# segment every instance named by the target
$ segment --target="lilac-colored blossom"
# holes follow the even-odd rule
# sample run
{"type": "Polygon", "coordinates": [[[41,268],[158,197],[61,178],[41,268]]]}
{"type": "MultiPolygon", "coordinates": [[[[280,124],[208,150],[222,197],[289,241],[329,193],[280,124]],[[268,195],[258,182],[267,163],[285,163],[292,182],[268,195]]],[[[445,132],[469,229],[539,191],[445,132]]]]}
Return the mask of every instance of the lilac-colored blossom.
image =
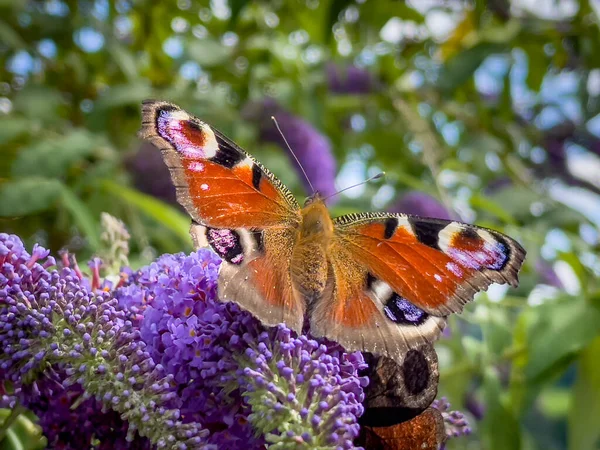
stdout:
{"type": "Polygon", "coordinates": [[[446,398],[442,397],[443,398],[434,400],[431,406],[439,410],[442,414],[444,421],[445,429],[447,438],[452,438],[471,434],[472,430],[465,415],[459,411],[450,411],[450,404],[446,398]]]}
{"type": "Polygon", "coordinates": [[[63,269],[50,270],[55,261],[48,256],[48,251],[37,246],[30,256],[16,236],[0,235],[0,382],[12,384],[11,392],[2,392],[3,407],[19,402],[36,413],[51,446],[67,448],[88,448],[94,440],[124,448],[201,448],[262,449],[266,444],[284,448],[301,443],[325,449],[351,448],[359,430],[357,420],[362,413],[363,388],[368,381],[357,374],[365,365],[360,353],[347,354],[336,344],[316,341],[306,336],[295,337],[284,325],[266,330],[259,321],[233,304],[219,302],[216,297],[218,257],[206,249],[187,255],[166,255],[138,271],[124,270],[116,288],[100,278],[101,260],[91,260],[92,279],[85,278],[71,256],[63,254],[63,269]]]}
{"type": "Polygon", "coordinates": [[[344,67],[331,63],[327,63],[325,70],[326,70],[327,82],[330,92],[337,94],[365,94],[371,92],[375,86],[375,81],[373,75],[366,69],[351,65],[344,67]]]}
{"type": "MultiPolygon", "coordinates": [[[[303,167],[315,190],[326,196],[330,195],[336,192],[335,184],[336,164],[329,139],[325,136],[306,120],[287,111],[272,99],[267,99],[262,102],[253,103],[246,106],[244,115],[250,120],[259,123],[260,140],[277,144],[285,151],[296,170],[307,192],[312,195],[310,187],[303,174],[298,164],[289,151],[281,135],[271,120],[272,116],[276,118],[283,134],[303,167]]],[[[334,202],[337,198],[331,197],[330,203],[334,202]]]]}
{"type": "MultiPolygon", "coordinates": [[[[36,245],[29,256],[18,237],[0,233],[0,380],[10,382],[13,390],[12,394],[20,403],[33,409],[38,415],[47,413],[44,402],[58,407],[55,402],[74,400],[68,408],[83,407],[83,413],[88,407],[99,413],[111,410],[117,413],[127,426],[116,427],[115,440],[119,437],[118,430],[122,429],[126,440],[133,441],[144,435],[160,448],[204,448],[203,442],[207,432],[196,423],[184,423],[180,421],[181,411],[167,407],[176,394],[172,387],[173,376],[152,360],[140,333],[122,310],[118,308],[118,301],[106,290],[93,291],[87,283],[81,283],[81,272],[65,266],[60,270],[47,270],[55,263],[51,257],[44,261],[49,252],[36,245]],[[93,398],[98,403],[86,402],[93,398]]],[[[81,413],[81,426],[75,429],[70,422],[67,432],[77,431],[77,438],[89,442],[77,448],[89,447],[96,436],[96,424],[84,422],[94,415],[81,413]]],[[[49,423],[47,417],[41,419],[41,424],[46,425],[45,432],[54,439],[56,421],[49,423]]]]}
{"type": "Polygon", "coordinates": [[[176,196],[176,191],[174,186],[168,169],[163,160],[160,150],[152,144],[148,142],[144,142],[140,147],[137,152],[126,159],[125,165],[132,178],[133,185],[140,191],[155,197],[180,208],[183,208],[177,203],[176,196]]]}
{"type": "Polygon", "coordinates": [[[427,194],[416,191],[412,191],[407,193],[388,209],[390,212],[397,213],[402,213],[420,216],[452,220],[452,216],[444,206],[435,198],[427,194]]]}
{"type": "Polygon", "coordinates": [[[173,400],[183,416],[200,422],[212,431],[208,440],[221,448],[261,448],[266,444],[280,443],[283,448],[290,443],[318,443],[325,448],[353,448],[352,440],[358,433],[357,419],[362,413],[362,388],[367,381],[356,374],[365,365],[360,353],[346,354],[337,344],[320,343],[305,336],[293,337],[291,331],[283,325],[267,330],[260,325],[259,321],[233,303],[221,303],[216,299],[217,273],[220,260],[214,253],[204,249],[190,254],[165,255],[129,277],[129,284],[115,291],[124,309],[138,312],[137,324],[153,358],[167,368],[182,395],[173,400]]]}

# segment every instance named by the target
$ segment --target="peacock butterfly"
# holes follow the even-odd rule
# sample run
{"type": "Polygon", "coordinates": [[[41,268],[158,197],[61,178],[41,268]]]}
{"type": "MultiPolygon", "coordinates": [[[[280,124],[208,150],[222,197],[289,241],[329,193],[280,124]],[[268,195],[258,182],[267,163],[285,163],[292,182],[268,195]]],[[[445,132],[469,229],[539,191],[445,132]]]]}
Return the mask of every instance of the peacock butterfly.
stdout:
{"type": "MultiPolygon", "coordinates": [[[[390,213],[360,213],[331,218],[322,196],[316,191],[301,207],[293,195],[269,170],[214,128],[169,102],[147,101],[143,103],[143,123],[140,135],[160,148],[176,188],[177,198],[192,218],[191,234],[196,247],[210,246],[223,260],[219,274],[219,299],[235,302],[269,326],[283,323],[300,333],[307,315],[312,334],[339,342],[348,350],[358,350],[387,356],[402,366],[411,351],[433,342],[443,330],[448,314],[460,312],[475,294],[495,282],[516,286],[525,251],[516,241],[497,231],[453,221],[390,213]]],[[[434,354],[430,363],[437,367],[434,354]]]]}

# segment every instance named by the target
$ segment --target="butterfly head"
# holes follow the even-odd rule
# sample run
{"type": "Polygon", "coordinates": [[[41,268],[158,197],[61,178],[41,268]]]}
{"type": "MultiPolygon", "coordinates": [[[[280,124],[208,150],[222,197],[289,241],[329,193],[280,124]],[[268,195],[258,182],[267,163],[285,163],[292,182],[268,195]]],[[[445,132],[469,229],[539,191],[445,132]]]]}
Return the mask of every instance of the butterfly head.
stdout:
{"type": "Polygon", "coordinates": [[[331,237],[333,233],[333,223],[323,198],[319,192],[315,192],[314,194],[307,198],[302,209],[302,224],[301,235],[319,235],[326,239],[331,237]]]}

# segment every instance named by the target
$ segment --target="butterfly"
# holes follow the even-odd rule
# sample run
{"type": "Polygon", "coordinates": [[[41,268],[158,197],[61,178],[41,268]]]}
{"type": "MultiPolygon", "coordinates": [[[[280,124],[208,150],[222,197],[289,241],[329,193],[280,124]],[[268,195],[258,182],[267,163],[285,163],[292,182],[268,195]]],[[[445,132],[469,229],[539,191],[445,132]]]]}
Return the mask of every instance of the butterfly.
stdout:
{"type": "Polygon", "coordinates": [[[300,334],[307,317],[312,335],[337,341],[349,351],[358,350],[386,356],[401,364],[411,351],[433,342],[443,330],[448,315],[460,312],[476,293],[495,283],[518,284],[518,274],[526,251],[513,239],[497,231],[453,221],[382,212],[350,214],[332,219],[321,195],[317,192],[310,196],[301,207],[290,191],[266,168],[237,145],[211,126],[170,103],[159,101],[145,101],[140,136],[160,148],[176,188],[177,200],[192,218],[191,233],[195,247],[211,247],[223,260],[219,270],[218,294],[221,301],[234,302],[257,317],[265,326],[283,323],[300,334]]]}

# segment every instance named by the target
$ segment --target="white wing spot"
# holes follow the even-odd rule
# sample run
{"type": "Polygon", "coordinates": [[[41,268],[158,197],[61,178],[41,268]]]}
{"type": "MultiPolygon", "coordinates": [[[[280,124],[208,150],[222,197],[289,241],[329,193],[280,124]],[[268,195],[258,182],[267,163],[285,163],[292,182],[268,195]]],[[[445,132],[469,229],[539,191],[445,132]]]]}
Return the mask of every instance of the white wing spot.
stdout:
{"type": "Polygon", "coordinates": [[[204,164],[200,162],[194,161],[195,162],[191,162],[189,166],[189,169],[194,172],[203,172],[205,168],[205,166],[204,164]]]}
{"type": "Polygon", "coordinates": [[[443,279],[442,278],[439,274],[434,274],[434,279],[439,282],[442,282],[443,279]]]}
{"type": "Polygon", "coordinates": [[[202,184],[201,184],[200,188],[204,191],[208,190],[209,188],[208,184],[204,183],[202,184]]]}
{"type": "Polygon", "coordinates": [[[446,265],[446,268],[457,277],[461,277],[463,276],[463,272],[461,269],[456,263],[452,262],[448,262],[446,265]]]}

